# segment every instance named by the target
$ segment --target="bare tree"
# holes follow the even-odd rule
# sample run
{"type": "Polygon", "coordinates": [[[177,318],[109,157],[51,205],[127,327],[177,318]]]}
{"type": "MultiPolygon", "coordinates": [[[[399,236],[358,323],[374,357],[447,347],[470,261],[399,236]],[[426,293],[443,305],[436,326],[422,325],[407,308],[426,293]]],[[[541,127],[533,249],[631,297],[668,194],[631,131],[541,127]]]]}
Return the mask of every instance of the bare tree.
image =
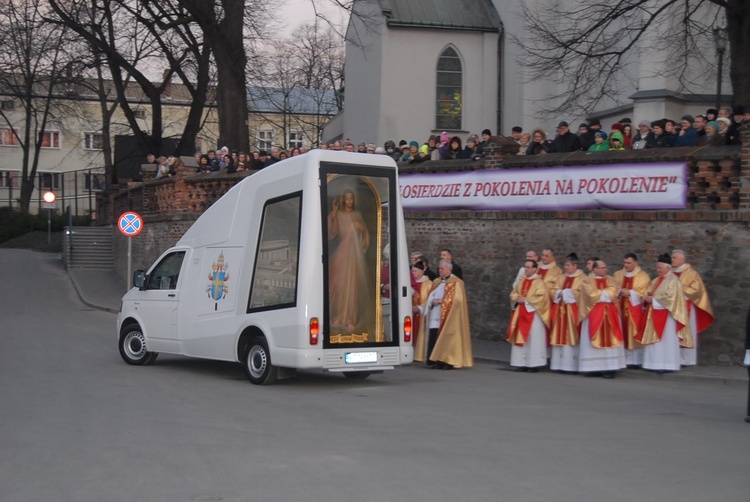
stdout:
{"type": "Polygon", "coordinates": [[[176,2],[150,2],[146,0],[50,0],[50,4],[62,24],[77,33],[106,63],[118,97],[118,101],[133,134],[143,151],[160,152],[164,130],[163,114],[165,91],[170,90],[173,76],[179,77],[192,98],[186,123],[181,135],[177,153],[188,154],[194,151],[196,137],[200,128],[210,81],[210,46],[203,42],[202,33],[193,32],[197,26],[190,13],[176,2]],[[130,80],[137,86],[151,107],[150,130],[143,130],[139,123],[136,111],[138,104],[133,102],[130,80]],[[153,82],[154,66],[167,67],[161,82],[153,82]]]}
{"type": "Polygon", "coordinates": [[[523,6],[524,29],[523,36],[514,39],[523,52],[519,62],[527,69],[528,80],[553,79],[563,83],[564,91],[549,97],[549,113],[577,112],[585,116],[618,92],[631,59],[639,53],[662,54],[659,69],[661,75],[677,79],[686,90],[695,84],[696,75],[714,71],[713,28],[725,20],[731,58],[729,73],[736,103],[750,104],[750,2],[743,0],[624,0],[617,2],[593,2],[579,3],[560,0],[547,1],[523,6]]]}
{"type": "Polygon", "coordinates": [[[13,99],[13,104],[20,104],[20,112],[0,110],[0,117],[9,132],[9,141],[18,145],[22,150],[20,200],[20,211],[28,212],[37,174],[41,148],[55,146],[55,135],[47,128],[55,118],[56,107],[59,103],[59,83],[63,81],[65,68],[69,55],[65,50],[72,44],[63,28],[50,29],[43,21],[45,2],[41,0],[30,0],[23,2],[4,0],[0,4],[0,42],[5,50],[0,53],[0,91],[13,99]]]}
{"type": "Polygon", "coordinates": [[[337,91],[343,86],[344,72],[344,54],[343,41],[332,28],[321,29],[322,23],[315,22],[295,28],[295,36],[269,43],[262,54],[255,53],[249,72],[251,79],[260,85],[250,87],[249,98],[254,112],[281,131],[285,140],[277,143],[288,147],[287,140],[290,131],[306,131],[313,145],[319,145],[320,130],[330,117],[340,111],[342,105],[340,95],[337,91]]]}

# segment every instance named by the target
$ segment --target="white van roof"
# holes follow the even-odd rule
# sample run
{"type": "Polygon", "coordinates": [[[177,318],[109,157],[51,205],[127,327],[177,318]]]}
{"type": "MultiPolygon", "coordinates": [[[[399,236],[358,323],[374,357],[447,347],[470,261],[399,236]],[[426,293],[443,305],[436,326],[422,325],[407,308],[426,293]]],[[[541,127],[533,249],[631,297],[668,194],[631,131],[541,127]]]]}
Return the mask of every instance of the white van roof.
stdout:
{"type": "Polygon", "coordinates": [[[361,165],[397,168],[394,160],[386,155],[367,154],[314,149],[307,153],[280,161],[249,176],[233,187],[204,212],[178,241],[177,246],[199,247],[220,244],[228,244],[236,239],[238,245],[244,244],[248,227],[245,220],[242,216],[251,214],[253,202],[257,197],[262,196],[264,200],[282,195],[270,193],[264,188],[272,184],[287,186],[286,194],[295,190],[291,187],[306,188],[317,188],[318,168],[321,162],[331,162],[354,165],[361,165]],[[288,183],[276,184],[287,179],[288,183]]]}

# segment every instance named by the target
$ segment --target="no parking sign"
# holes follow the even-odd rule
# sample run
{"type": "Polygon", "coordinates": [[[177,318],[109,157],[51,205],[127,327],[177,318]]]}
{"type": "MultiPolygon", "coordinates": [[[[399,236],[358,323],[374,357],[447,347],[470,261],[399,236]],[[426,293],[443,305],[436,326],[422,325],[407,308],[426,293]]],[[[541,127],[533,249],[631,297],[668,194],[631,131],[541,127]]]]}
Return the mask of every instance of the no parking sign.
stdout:
{"type": "Polygon", "coordinates": [[[121,233],[129,237],[137,236],[143,229],[143,222],[141,216],[134,212],[125,212],[118,218],[118,227],[121,233]]]}
{"type": "MultiPolygon", "coordinates": [[[[125,212],[118,218],[118,230],[124,235],[128,237],[133,237],[138,235],[143,229],[143,220],[136,212],[125,212]]],[[[132,265],[132,239],[128,239],[127,263],[128,267],[127,272],[127,287],[130,287],[130,281],[132,265]]]]}

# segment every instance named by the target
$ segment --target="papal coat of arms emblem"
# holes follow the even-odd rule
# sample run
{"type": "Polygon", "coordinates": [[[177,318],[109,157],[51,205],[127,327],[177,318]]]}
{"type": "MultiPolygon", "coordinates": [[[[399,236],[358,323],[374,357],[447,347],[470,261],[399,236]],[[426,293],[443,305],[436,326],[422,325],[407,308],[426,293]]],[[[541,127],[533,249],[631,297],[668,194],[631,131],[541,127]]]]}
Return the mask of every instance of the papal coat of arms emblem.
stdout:
{"type": "Polygon", "coordinates": [[[230,277],[227,271],[229,265],[224,260],[223,250],[219,256],[217,261],[211,265],[212,272],[208,274],[208,279],[211,281],[207,289],[207,293],[209,297],[217,301],[226,297],[228,293],[228,287],[226,283],[230,277]]]}

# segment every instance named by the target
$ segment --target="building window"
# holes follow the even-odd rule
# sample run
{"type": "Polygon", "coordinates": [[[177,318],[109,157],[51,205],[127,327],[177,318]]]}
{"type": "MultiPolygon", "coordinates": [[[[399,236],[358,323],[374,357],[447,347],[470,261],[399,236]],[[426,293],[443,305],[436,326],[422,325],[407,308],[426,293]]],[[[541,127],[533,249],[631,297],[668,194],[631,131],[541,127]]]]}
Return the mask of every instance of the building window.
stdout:
{"type": "Polygon", "coordinates": [[[437,70],[436,103],[436,130],[460,130],[462,126],[461,116],[462,108],[462,64],[458,54],[454,48],[448,47],[442,53],[438,61],[437,70]]]}
{"type": "Polygon", "coordinates": [[[19,188],[20,173],[13,171],[0,171],[0,188],[19,188]]]}
{"type": "Polygon", "coordinates": [[[84,139],[84,150],[103,150],[103,135],[99,133],[87,132],[84,139]]]}
{"type": "Polygon", "coordinates": [[[288,140],[287,145],[288,149],[299,148],[303,147],[304,139],[304,131],[290,131],[288,140]]]}
{"type": "Polygon", "coordinates": [[[3,146],[19,146],[18,138],[14,132],[10,129],[0,129],[0,144],[3,146]]]}
{"type": "Polygon", "coordinates": [[[8,100],[0,102],[0,108],[4,111],[12,111],[15,109],[15,105],[14,101],[11,101],[8,100]]]}
{"type": "Polygon", "coordinates": [[[136,109],[134,110],[133,111],[134,117],[138,119],[146,119],[146,110],[142,109],[136,109]]]}
{"type": "Polygon", "coordinates": [[[61,187],[61,177],[60,173],[39,173],[39,188],[43,190],[59,190],[61,187]]]}
{"type": "Polygon", "coordinates": [[[102,191],[106,188],[105,178],[105,174],[100,174],[86,173],[84,180],[84,189],[91,191],[102,191]]]}
{"type": "Polygon", "coordinates": [[[257,138],[257,146],[258,150],[271,150],[273,143],[273,131],[269,130],[259,130],[257,138]]]}
{"type": "Polygon", "coordinates": [[[60,131],[47,131],[43,133],[41,141],[41,148],[58,149],[60,148],[60,131]]]}

